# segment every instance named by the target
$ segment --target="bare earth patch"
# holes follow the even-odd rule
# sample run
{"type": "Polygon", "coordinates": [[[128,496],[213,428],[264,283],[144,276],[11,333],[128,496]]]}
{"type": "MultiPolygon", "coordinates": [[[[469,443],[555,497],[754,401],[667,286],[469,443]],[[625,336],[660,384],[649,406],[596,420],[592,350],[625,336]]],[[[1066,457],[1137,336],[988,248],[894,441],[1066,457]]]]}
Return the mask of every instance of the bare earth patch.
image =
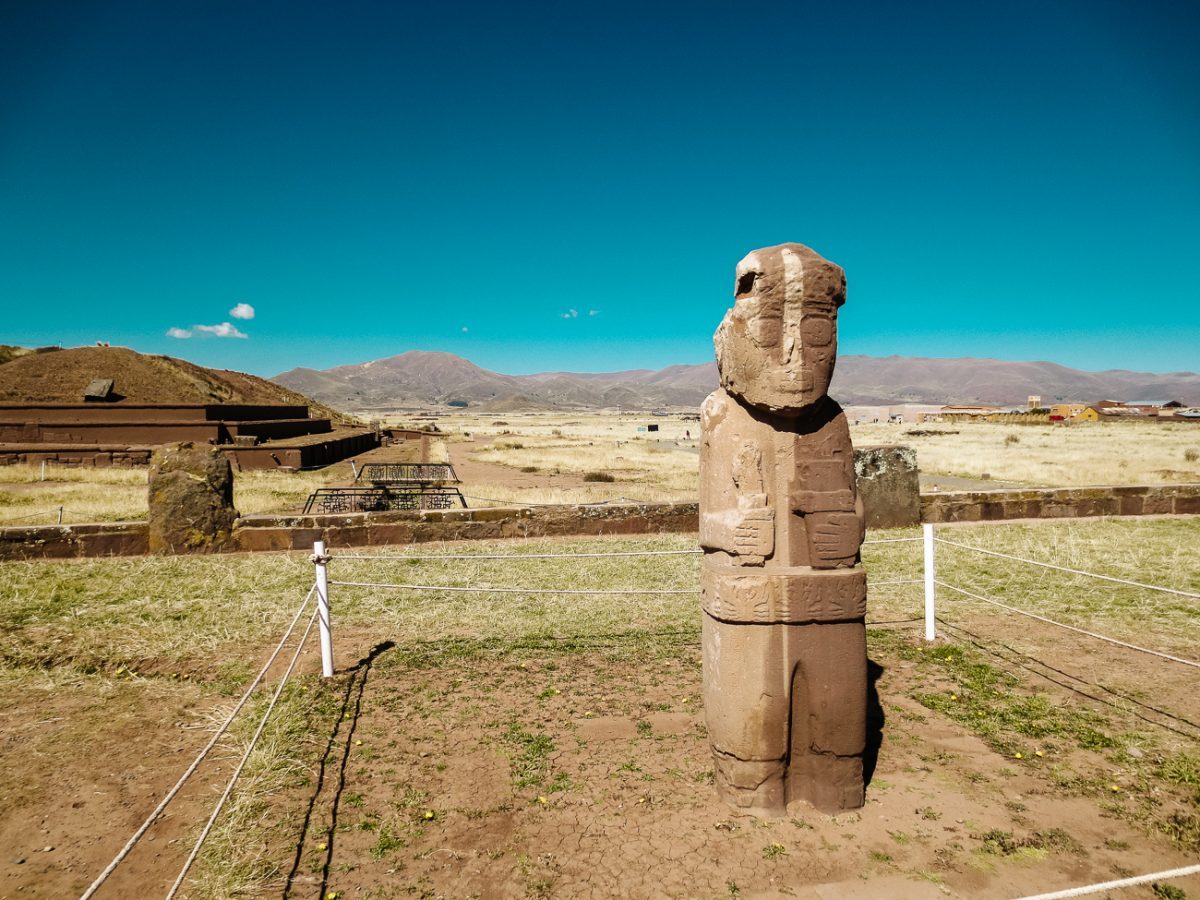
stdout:
{"type": "Polygon", "coordinates": [[[383,649],[369,671],[354,671],[355,715],[344,721],[325,768],[343,773],[319,795],[289,883],[292,896],[449,897],[590,896],[1007,897],[1187,864],[1190,858],[1163,839],[1150,838],[1087,798],[1069,794],[913,700],[911,695],[932,687],[925,667],[887,657],[876,686],[884,702],[882,744],[864,810],[834,817],[795,804],[788,819],[762,820],[730,810],[715,798],[701,708],[698,651],[684,642],[675,653],[647,658],[622,652],[533,650],[497,657],[383,649]]]}
{"type": "MultiPolygon", "coordinates": [[[[514,561],[408,559],[434,548],[398,548],[395,559],[333,562],[335,579],[528,587],[530,595],[394,592],[334,585],[336,678],[322,683],[311,643],[263,742],[276,756],[251,771],[194,870],[184,897],[593,897],[1012,897],[1186,865],[1200,853],[1200,702],[1193,670],[944,596],[942,640],[928,646],[918,639],[919,587],[880,587],[871,594],[869,621],[904,624],[870,628],[878,752],[863,811],[831,818],[801,804],[774,822],[736,814],[715,798],[700,703],[699,612],[695,596],[667,591],[695,587],[696,556],[538,559],[536,553],[657,551],[693,548],[694,535],[446,545],[443,553],[531,555],[514,561]],[[662,588],[663,594],[548,598],[535,592],[543,587],[662,588]]],[[[302,553],[6,564],[0,576],[0,898],[78,896],[107,864],[204,744],[292,615],[312,575],[302,553]]],[[[1026,566],[947,549],[939,558],[941,578],[1022,607],[1196,659],[1195,605],[1116,584],[1099,588],[1026,566]]],[[[956,541],[1195,591],[1195,519],[960,529],[956,541]]],[[[251,709],[98,897],[161,896],[173,880],[255,722],[251,709]]],[[[919,543],[864,547],[873,579],[911,576],[919,543]]],[[[1171,882],[1196,897],[1200,877],[1171,882]]],[[[1147,886],[1120,896],[1154,897],[1147,886]]]]}

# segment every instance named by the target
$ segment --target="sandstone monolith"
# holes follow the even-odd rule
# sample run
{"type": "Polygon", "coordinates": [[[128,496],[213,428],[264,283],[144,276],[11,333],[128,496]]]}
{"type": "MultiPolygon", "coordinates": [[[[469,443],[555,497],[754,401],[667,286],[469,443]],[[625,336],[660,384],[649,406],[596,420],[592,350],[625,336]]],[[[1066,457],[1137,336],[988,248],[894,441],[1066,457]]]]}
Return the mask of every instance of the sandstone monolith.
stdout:
{"type": "Polygon", "coordinates": [[[700,460],[700,543],[705,552],[702,573],[704,702],[718,790],[726,802],[762,816],[784,815],[789,802],[802,799],[827,812],[860,807],[864,801],[863,758],[866,743],[867,663],[865,636],[866,577],[858,556],[864,533],[863,507],[856,491],[853,452],[845,415],[827,393],[836,360],[836,313],[846,298],[843,270],[801,244],[785,244],[751,252],[736,266],[735,302],[714,336],[721,387],[703,402],[700,460]]]}
{"type": "Polygon", "coordinates": [[[228,457],[216,448],[185,443],[159,448],[152,457],[149,475],[149,549],[151,553],[187,553],[219,551],[229,542],[237,514],[233,501],[233,476],[228,457]]]}

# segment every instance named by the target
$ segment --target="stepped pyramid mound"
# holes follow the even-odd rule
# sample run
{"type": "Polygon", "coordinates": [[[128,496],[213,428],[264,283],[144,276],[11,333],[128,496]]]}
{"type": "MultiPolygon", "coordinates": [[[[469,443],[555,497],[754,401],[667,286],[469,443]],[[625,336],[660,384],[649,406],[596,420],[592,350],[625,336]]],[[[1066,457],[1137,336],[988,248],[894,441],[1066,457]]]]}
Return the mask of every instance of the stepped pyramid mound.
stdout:
{"type": "Polygon", "coordinates": [[[138,403],[232,403],[306,405],[326,412],[305,396],[256,376],[233,371],[209,369],[170,356],[146,355],[123,347],[81,347],[24,354],[0,365],[0,403],[79,403],[89,383],[96,379],[113,379],[115,392],[126,401],[138,403]]]}
{"type": "Polygon", "coordinates": [[[238,467],[299,469],[329,464],[376,447],[380,437],[333,410],[287,388],[241,372],[209,369],[172,357],[144,355],[129,349],[98,346],[61,350],[46,349],[14,356],[0,365],[0,464],[48,462],[66,465],[136,465],[148,462],[151,446],[187,441],[217,445],[233,456],[238,467]]]}

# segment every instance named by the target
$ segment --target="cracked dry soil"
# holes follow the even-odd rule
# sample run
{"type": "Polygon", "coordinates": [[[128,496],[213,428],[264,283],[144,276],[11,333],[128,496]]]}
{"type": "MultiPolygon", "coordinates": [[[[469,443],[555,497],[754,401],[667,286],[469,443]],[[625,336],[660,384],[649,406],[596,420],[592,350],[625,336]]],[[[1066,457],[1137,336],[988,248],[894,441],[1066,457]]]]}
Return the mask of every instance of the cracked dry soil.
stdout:
{"type": "MultiPolygon", "coordinates": [[[[788,819],[762,820],[723,807],[714,794],[700,702],[699,653],[685,642],[676,651],[653,658],[546,650],[461,658],[378,652],[372,663],[339,676],[346,703],[315,783],[300,795],[309,815],[283,893],[289,897],[606,897],[997,898],[1012,897],[1189,864],[1189,857],[1161,836],[1151,836],[1104,812],[1094,799],[1068,795],[911,699],[935,675],[884,657],[878,687],[886,715],[878,761],[862,811],[832,817],[795,803],[788,819]],[[1032,845],[1011,853],[987,853],[986,836],[999,830],[1032,845]],[[1045,846],[1033,846],[1047,832],[1059,836],[1045,846]]],[[[1147,886],[1121,896],[1154,897],[1147,886]]],[[[1194,890],[1194,878],[1174,883],[1194,890]]]]}

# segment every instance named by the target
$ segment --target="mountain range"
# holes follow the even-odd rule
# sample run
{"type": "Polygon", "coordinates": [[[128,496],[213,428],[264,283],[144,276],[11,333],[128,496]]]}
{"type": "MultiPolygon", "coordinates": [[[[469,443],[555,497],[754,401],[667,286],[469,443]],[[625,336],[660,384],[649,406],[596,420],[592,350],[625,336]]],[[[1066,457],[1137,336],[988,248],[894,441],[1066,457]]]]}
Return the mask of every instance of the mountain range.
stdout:
{"type": "MultiPolygon", "coordinates": [[[[411,351],[396,356],[323,370],[297,368],[277,375],[271,380],[336,408],[348,410],[444,404],[458,401],[496,411],[532,408],[622,408],[695,407],[718,385],[716,362],[606,373],[551,372],[526,375],[507,375],[489,371],[449,352],[411,351]]],[[[1102,399],[1135,400],[1178,400],[1186,404],[1200,404],[1200,374],[1189,372],[1158,374],[1116,370],[1089,373],[1048,362],[1017,362],[975,358],[941,359],[915,357],[839,356],[830,394],[844,405],[941,404],[1025,404],[1029,395],[1039,395],[1046,404],[1058,401],[1095,402],[1102,399]]]]}

